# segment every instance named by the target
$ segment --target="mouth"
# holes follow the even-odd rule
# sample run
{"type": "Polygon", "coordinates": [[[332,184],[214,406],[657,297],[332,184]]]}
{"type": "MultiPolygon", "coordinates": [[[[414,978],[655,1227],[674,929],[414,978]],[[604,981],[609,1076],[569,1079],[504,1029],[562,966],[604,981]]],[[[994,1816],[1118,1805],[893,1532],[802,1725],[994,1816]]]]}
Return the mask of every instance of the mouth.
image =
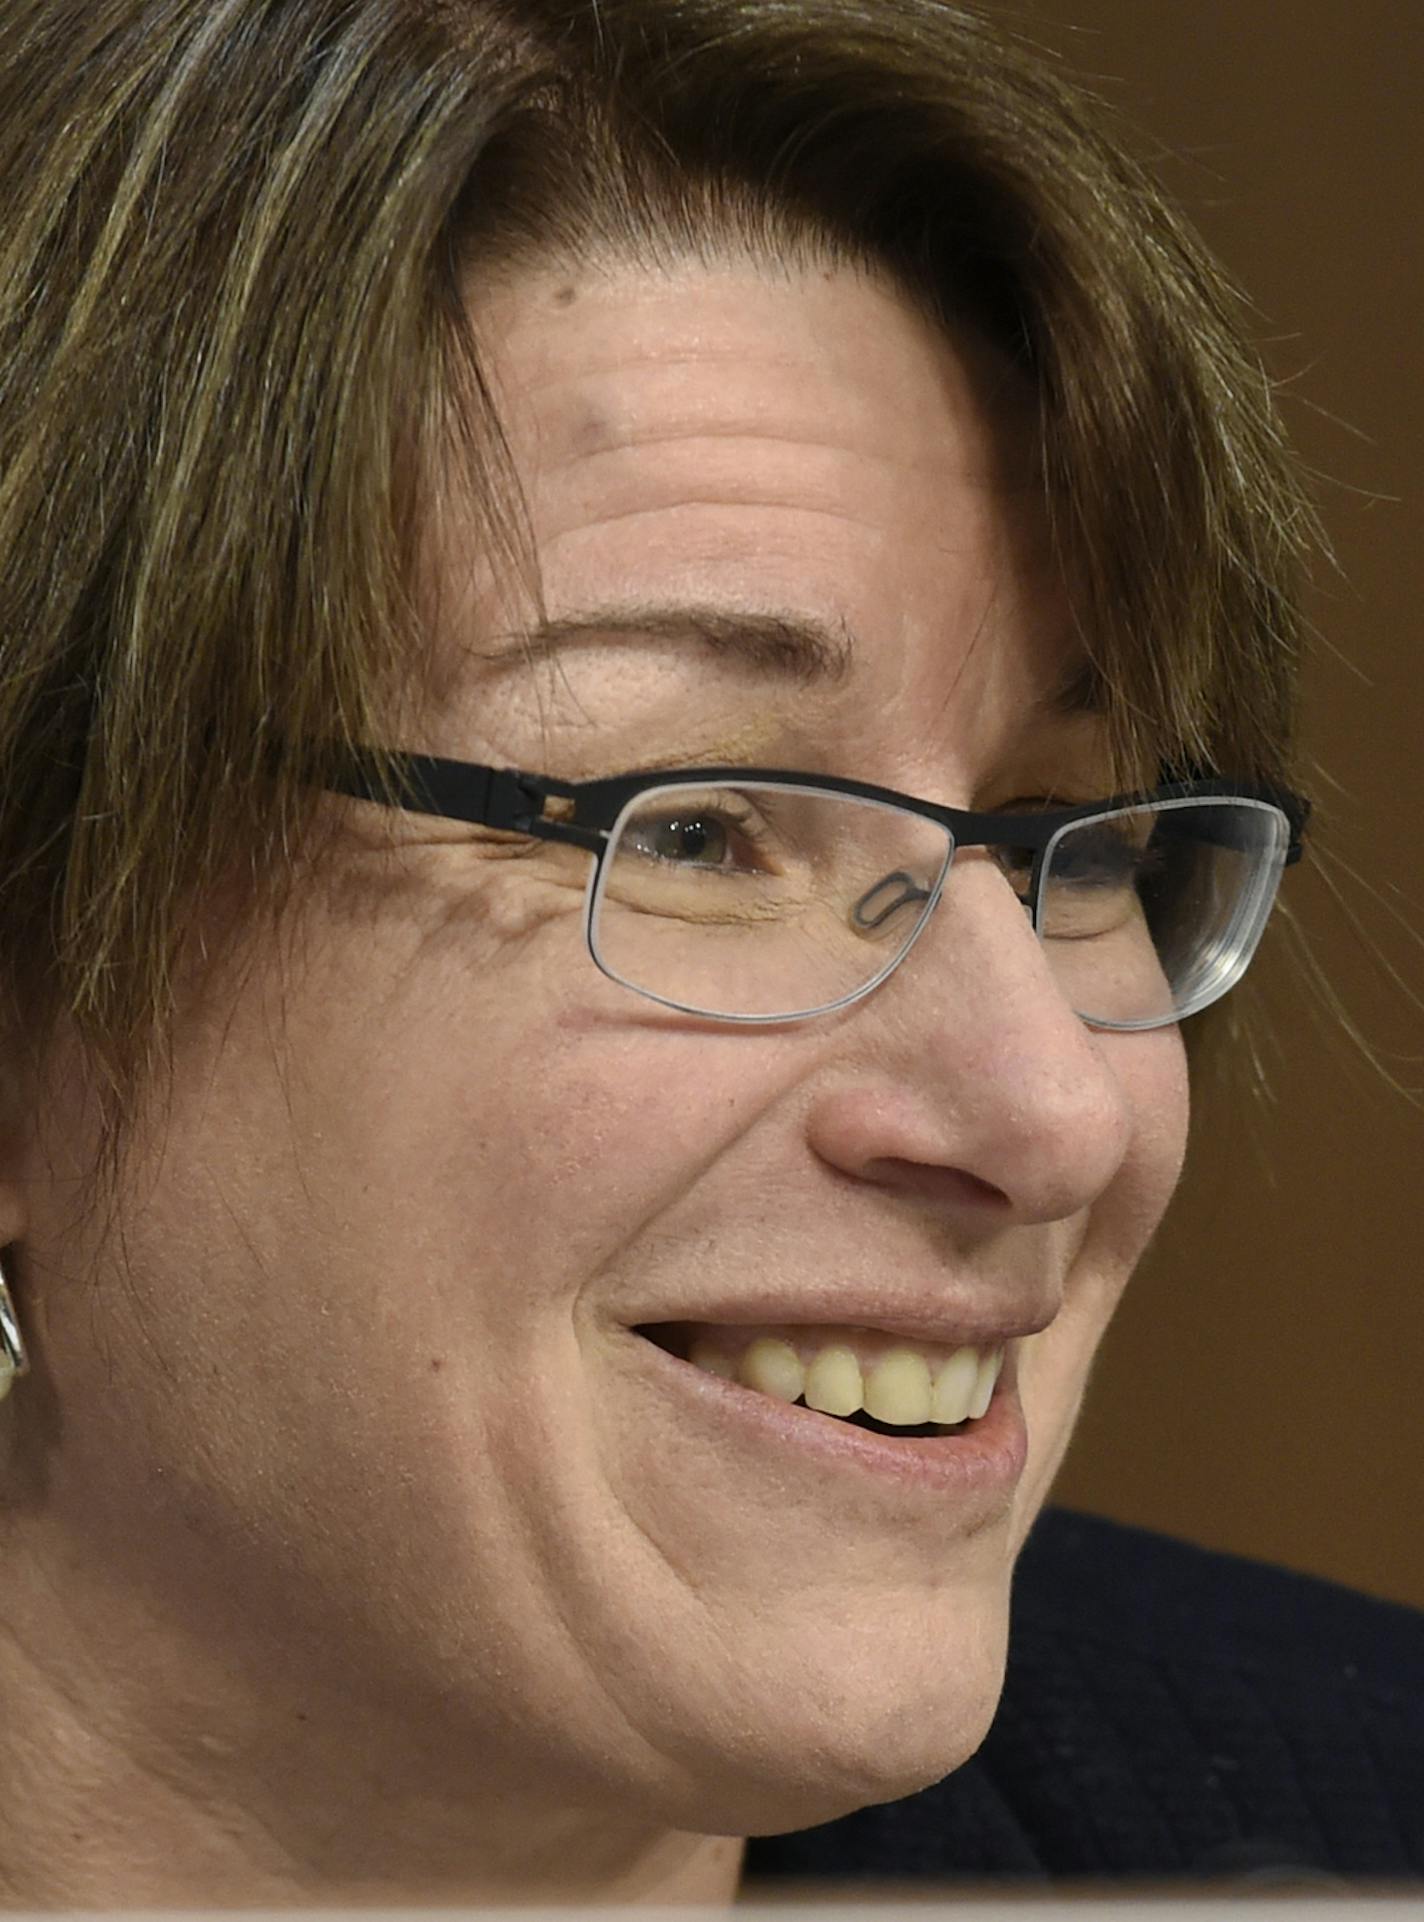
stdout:
{"type": "Polygon", "coordinates": [[[1028,1459],[1028,1432],[1017,1389],[1018,1341],[1004,1340],[984,1355],[972,1348],[944,1352],[960,1358],[944,1390],[962,1396],[972,1369],[975,1397],[969,1406],[932,1405],[939,1374],[913,1342],[875,1330],[788,1325],[764,1326],[644,1322],[626,1329],[647,1364],[647,1385],[668,1398],[670,1421],[665,1442],[640,1472],[676,1474],[683,1446],[700,1437],[743,1476],[769,1472],[784,1496],[789,1474],[811,1478],[803,1485],[843,1502],[849,1487],[875,1493],[876,1510],[886,1500],[903,1513],[906,1502],[936,1528],[974,1529],[1007,1514],[1028,1459]],[[979,1369],[988,1359],[988,1385],[980,1385],[979,1369]]]}
{"type": "Polygon", "coordinates": [[[914,1340],[863,1327],[792,1324],[721,1325],[673,1322],[643,1324],[632,1331],[678,1360],[831,1423],[898,1441],[948,1439],[970,1434],[984,1418],[1006,1360],[1007,1342],[985,1342],[972,1346],[914,1340]]]}

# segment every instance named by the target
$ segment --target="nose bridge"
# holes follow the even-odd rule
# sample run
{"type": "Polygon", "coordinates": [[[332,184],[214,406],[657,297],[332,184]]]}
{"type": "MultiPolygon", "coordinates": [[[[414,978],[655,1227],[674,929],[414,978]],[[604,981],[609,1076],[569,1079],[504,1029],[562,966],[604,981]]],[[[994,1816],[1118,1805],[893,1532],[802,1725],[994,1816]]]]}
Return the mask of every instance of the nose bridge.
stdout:
{"type": "MultiPolygon", "coordinates": [[[[986,962],[991,974],[1007,972],[1009,983],[1024,967],[1052,978],[1046,951],[1033,926],[1031,899],[1019,895],[1008,875],[998,865],[991,850],[980,846],[961,847],[955,844],[947,871],[914,942],[902,957],[897,971],[930,969],[943,978],[963,969],[972,980],[983,974],[986,962]],[[981,943],[984,951],[976,971],[969,963],[981,943]]],[[[894,903],[896,876],[887,876],[872,892],[875,905],[884,900],[894,903]]]]}
{"type": "Polygon", "coordinates": [[[1109,1183],[1127,1148],[1128,1116],[1124,1096],[1094,1036],[1071,1007],[1013,886],[985,848],[956,849],[939,898],[915,942],[879,992],[900,1036],[911,1036],[910,1071],[955,1120],[953,1155],[1003,1191],[1031,1218],[1055,1218],[1086,1206],[1109,1183]]]}

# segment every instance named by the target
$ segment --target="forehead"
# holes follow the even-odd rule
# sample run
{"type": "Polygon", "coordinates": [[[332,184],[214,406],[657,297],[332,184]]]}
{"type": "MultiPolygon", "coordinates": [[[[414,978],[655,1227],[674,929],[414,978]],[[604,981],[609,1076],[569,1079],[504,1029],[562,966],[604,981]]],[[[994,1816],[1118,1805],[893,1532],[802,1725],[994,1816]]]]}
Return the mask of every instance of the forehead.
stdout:
{"type": "Polygon", "coordinates": [[[826,726],[838,715],[923,718],[953,711],[962,730],[1036,723],[1082,707],[1083,683],[1048,557],[1026,402],[1013,373],[977,344],[949,340],[884,281],[847,268],[778,272],[746,264],[525,275],[471,297],[472,320],[529,512],[545,605],[541,621],[459,548],[456,510],[441,552],[443,598],[480,669],[481,694],[534,649],[591,688],[602,682],[645,705],[716,679],[770,709],[791,703],[826,726]]]}

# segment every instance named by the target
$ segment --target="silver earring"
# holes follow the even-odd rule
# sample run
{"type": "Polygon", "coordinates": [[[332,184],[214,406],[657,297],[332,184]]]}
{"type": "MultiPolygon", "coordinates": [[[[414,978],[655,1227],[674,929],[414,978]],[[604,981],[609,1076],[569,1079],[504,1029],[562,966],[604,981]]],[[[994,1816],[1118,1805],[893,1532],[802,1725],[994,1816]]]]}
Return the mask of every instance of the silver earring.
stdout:
{"type": "Polygon", "coordinates": [[[14,1305],[2,1269],[0,1269],[0,1401],[6,1397],[14,1380],[28,1372],[29,1362],[14,1305]]]}

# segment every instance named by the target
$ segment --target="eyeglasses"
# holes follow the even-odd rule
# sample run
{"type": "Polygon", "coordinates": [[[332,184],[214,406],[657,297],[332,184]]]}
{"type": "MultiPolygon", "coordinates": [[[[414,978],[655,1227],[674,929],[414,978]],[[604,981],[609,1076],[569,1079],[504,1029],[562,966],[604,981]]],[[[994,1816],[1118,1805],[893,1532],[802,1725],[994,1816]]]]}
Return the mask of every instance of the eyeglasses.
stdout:
{"type": "MultiPolygon", "coordinates": [[[[580,783],[423,755],[394,756],[395,804],[406,810],[506,830],[591,852],[583,918],[589,954],[604,975],[650,1000],[683,1012],[729,1022],[793,1021],[839,1009],[872,992],[903,961],[937,907],[957,849],[985,848],[1023,906],[1067,1001],[1085,1023],[1112,1030],[1144,1030],[1175,1023],[1209,1006],[1239,981],[1257,948],[1286,866],[1299,859],[1310,803],[1290,793],[1203,777],[1071,808],[985,813],[956,810],[866,783],[784,770],[717,766],[634,773],[580,783]],[[568,803],[557,817],[544,814],[550,801],[568,803]]],[[[330,788],[356,798],[385,802],[372,764],[358,759],[330,788]]]]}

